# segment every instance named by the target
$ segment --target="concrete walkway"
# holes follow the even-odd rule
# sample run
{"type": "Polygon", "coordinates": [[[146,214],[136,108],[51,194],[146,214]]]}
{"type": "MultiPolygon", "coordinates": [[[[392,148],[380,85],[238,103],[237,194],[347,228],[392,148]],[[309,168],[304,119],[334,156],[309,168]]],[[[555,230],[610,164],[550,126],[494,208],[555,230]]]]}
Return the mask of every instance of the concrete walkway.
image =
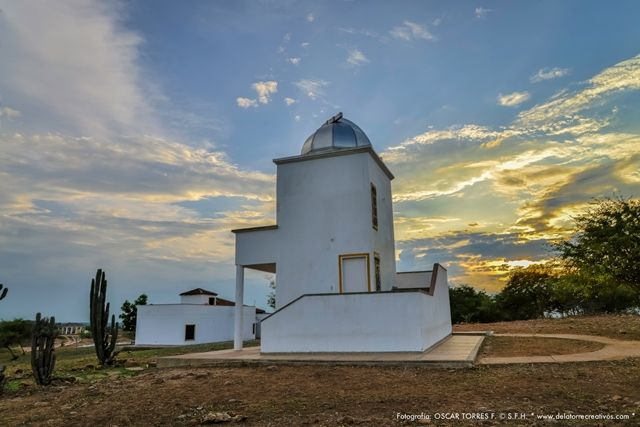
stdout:
{"type": "Polygon", "coordinates": [[[602,349],[591,352],[548,356],[499,357],[491,357],[481,358],[477,363],[486,365],[501,364],[546,363],[561,363],[618,360],[630,357],[640,357],[640,341],[631,341],[619,340],[600,336],[567,334],[508,334],[496,334],[493,336],[527,337],[554,338],[588,341],[601,343],[606,345],[602,349]]]}
{"type": "Polygon", "coordinates": [[[223,350],[199,353],[195,353],[159,358],[157,367],[200,366],[207,366],[232,363],[251,364],[310,364],[351,365],[413,365],[445,367],[472,367],[485,335],[460,335],[454,334],[425,352],[353,353],[298,353],[276,354],[260,354],[260,347],[249,347],[240,351],[230,350],[223,350]]]}

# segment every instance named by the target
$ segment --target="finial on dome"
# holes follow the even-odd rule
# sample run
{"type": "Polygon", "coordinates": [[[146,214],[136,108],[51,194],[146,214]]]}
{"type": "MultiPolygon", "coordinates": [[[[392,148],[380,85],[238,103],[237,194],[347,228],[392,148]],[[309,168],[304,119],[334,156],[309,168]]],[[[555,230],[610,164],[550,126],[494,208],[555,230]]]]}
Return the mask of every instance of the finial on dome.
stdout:
{"type": "Polygon", "coordinates": [[[325,122],[325,126],[326,125],[338,122],[343,117],[343,113],[342,112],[338,112],[337,114],[333,116],[325,122]]]}

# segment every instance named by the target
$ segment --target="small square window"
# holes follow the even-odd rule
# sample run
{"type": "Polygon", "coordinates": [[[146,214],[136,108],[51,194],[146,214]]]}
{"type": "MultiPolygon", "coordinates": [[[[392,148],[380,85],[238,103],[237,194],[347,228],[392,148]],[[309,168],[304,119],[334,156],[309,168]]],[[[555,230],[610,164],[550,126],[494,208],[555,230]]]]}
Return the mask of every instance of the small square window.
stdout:
{"type": "Polygon", "coordinates": [[[185,328],[185,341],[194,340],[195,338],[195,325],[193,324],[187,324],[185,328]]]}

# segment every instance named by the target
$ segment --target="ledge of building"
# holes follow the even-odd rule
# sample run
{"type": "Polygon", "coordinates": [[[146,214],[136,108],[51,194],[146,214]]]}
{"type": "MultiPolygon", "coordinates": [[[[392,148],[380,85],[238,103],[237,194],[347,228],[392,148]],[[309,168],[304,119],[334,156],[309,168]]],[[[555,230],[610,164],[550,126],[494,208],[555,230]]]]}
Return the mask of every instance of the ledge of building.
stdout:
{"type": "Polygon", "coordinates": [[[317,159],[322,158],[341,156],[345,155],[368,152],[385,173],[390,180],[394,180],[394,176],[371,146],[363,146],[365,147],[334,149],[306,154],[275,159],[272,160],[276,165],[317,159]]]}
{"type": "Polygon", "coordinates": [[[271,230],[278,229],[278,225],[277,224],[275,225],[271,225],[255,227],[236,229],[231,230],[232,233],[241,233],[259,231],[271,230]]]}

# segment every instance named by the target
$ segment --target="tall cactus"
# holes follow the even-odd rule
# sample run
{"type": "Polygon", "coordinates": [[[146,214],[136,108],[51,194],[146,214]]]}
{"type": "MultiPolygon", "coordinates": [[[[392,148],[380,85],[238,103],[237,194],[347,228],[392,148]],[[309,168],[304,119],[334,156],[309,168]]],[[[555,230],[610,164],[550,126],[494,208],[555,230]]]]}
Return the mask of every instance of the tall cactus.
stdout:
{"type": "Polygon", "coordinates": [[[41,314],[37,313],[35,322],[33,326],[31,353],[31,364],[34,377],[37,383],[41,385],[49,385],[51,381],[56,359],[54,347],[55,339],[57,335],[57,330],[54,317],[49,318],[41,318],[41,314]]]}
{"type": "MultiPolygon", "coordinates": [[[[0,394],[2,394],[4,388],[5,378],[4,374],[5,368],[5,367],[6,366],[0,365],[0,394]]],[[[4,299],[7,295],[8,289],[6,288],[3,289],[3,284],[0,283],[0,300],[4,299]]]]}
{"type": "Polygon", "coordinates": [[[104,365],[111,365],[117,353],[115,350],[118,332],[118,324],[115,320],[115,314],[111,318],[111,325],[108,326],[109,311],[110,303],[105,304],[107,288],[106,274],[100,269],[97,269],[96,278],[92,279],[90,299],[90,326],[95,346],[98,359],[104,365]]]}

